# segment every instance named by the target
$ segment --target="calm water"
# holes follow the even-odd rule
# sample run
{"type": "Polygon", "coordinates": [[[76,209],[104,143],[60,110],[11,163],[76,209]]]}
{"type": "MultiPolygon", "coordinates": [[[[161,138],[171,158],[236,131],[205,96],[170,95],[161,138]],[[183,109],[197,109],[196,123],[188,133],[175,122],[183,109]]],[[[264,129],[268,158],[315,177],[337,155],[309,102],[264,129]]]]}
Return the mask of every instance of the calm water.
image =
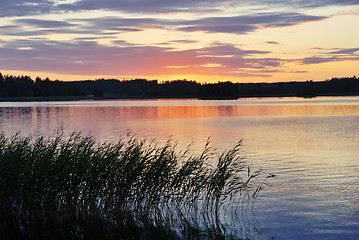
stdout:
{"type": "Polygon", "coordinates": [[[243,139],[242,154],[253,166],[278,175],[272,182],[272,187],[264,189],[256,204],[255,216],[256,222],[255,226],[257,233],[253,235],[255,239],[317,239],[359,239],[359,98],[353,97],[307,99],[293,98],[249,99],[221,101],[181,100],[140,100],[53,102],[0,103],[0,130],[9,136],[19,131],[24,135],[29,134],[51,136],[55,129],[63,128],[65,133],[81,130],[85,135],[90,134],[101,140],[116,140],[130,131],[134,135],[140,137],[154,137],[161,143],[171,138],[179,142],[179,148],[184,148],[193,142],[193,152],[201,151],[207,138],[211,137],[212,145],[221,150],[227,149],[235,145],[239,140],[243,139]]]}

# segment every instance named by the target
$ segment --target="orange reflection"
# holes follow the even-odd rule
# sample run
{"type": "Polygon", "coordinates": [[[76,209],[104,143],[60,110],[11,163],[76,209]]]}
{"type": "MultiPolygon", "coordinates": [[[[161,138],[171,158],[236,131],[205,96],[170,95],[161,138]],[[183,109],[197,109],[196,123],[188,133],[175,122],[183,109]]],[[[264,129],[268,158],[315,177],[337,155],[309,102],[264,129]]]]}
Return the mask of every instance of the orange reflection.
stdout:
{"type": "Polygon", "coordinates": [[[104,107],[100,106],[94,107],[69,107],[69,117],[75,119],[90,118],[94,118],[102,120],[107,119],[115,120],[126,119],[170,119],[193,118],[211,117],[252,116],[290,116],[329,115],[333,116],[338,115],[359,115],[359,105],[232,105],[230,106],[118,106],[108,106],[104,107]]]}
{"type": "MultiPolygon", "coordinates": [[[[117,138],[126,133],[130,129],[140,136],[162,136],[179,135],[190,130],[192,134],[196,134],[205,138],[209,136],[215,136],[223,134],[223,130],[229,135],[233,134],[233,126],[227,125],[221,120],[224,118],[239,117],[261,117],[310,116],[359,116],[359,105],[318,105],[284,104],[282,105],[227,105],[207,106],[201,105],[179,106],[75,106],[70,105],[65,107],[53,106],[17,107],[4,107],[0,108],[0,129],[11,134],[20,131],[24,134],[28,134],[36,132],[42,133],[46,135],[51,135],[57,129],[62,128],[67,131],[82,131],[93,135],[98,138],[117,138]]],[[[235,138],[237,140],[242,139],[245,129],[241,128],[235,138]]],[[[262,126],[257,124],[256,129],[252,131],[251,135],[255,137],[257,129],[262,126]]],[[[238,119],[233,119],[233,124],[238,124],[238,119]]],[[[292,127],[286,131],[293,131],[292,127]]],[[[249,122],[255,122],[253,118],[249,122]]]]}

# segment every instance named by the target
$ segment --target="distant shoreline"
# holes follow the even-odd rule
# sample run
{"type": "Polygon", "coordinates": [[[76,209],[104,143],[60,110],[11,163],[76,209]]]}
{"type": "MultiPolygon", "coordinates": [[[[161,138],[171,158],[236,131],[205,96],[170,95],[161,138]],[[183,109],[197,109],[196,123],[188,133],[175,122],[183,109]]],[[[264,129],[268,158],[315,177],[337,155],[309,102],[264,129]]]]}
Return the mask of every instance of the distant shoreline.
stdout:
{"type": "Polygon", "coordinates": [[[35,101],[72,101],[83,100],[146,99],[190,99],[213,100],[223,100],[243,98],[290,97],[295,97],[312,98],[318,96],[359,96],[359,80],[356,76],[340,78],[334,78],[324,81],[288,82],[266,83],[234,83],[230,82],[206,83],[199,83],[195,81],[181,80],[159,82],[155,80],[138,79],[130,80],[103,79],[68,82],[37,78],[34,80],[27,76],[17,76],[7,75],[3,76],[0,72],[0,101],[22,102],[35,101]]]}
{"type": "Polygon", "coordinates": [[[235,97],[231,98],[232,97],[205,98],[195,97],[174,97],[156,96],[146,97],[142,96],[120,97],[116,96],[112,97],[104,97],[100,98],[91,96],[80,96],[70,97],[66,96],[62,97],[18,97],[0,98],[0,102],[41,102],[54,101],[52,102],[69,101],[100,100],[144,100],[167,99],[186,99],[209,100],[234,100],[246,98],[287,98],[291,97],[302,98],[306,98],[311,99],[309,98],[324,97],[348,97],[353,96],[351,97],[359,96],[358,94],[332,94],[330,95],[319,95],[307,97],[306,96],[286,95],[251,95],[235,97]]]}

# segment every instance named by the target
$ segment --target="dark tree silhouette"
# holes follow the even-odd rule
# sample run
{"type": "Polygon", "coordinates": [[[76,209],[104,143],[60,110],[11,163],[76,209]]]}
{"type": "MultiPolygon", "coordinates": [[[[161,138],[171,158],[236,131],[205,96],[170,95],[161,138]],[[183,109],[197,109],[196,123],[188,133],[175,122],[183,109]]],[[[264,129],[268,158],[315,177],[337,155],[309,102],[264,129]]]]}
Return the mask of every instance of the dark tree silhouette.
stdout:
{"type": "Polygon", "coordinates": [[[104,92],[100,89],[95,89],[93,92],[93,96],[97,98],[103,98],[104,96],[104,92]]]}
{"type": "Polygon", "coordinates": [[[198,92],[198,97],[204,99],[234,99],[238,98],[238,90],[236,85],[230,82],[219,82],[216,84],[205,84],[200,86],[198,92]]]}
{"type": "Polygon", "coordinates": [[[309,97],[331,95],[359,95],[359,80],[356,76],[340,78],[333,78],[329,80],[316,82],[315,81],[297,82],[261,83],[243,83],[221,82],[209,84],[201,84],[194,81],[185,80],[165,81],[160,83],[156,80],[137,79],[131,80],[104,79],[66,82],[57,80],[52,81],[48,78],[44,79],[37,77],[34,82],[29,76],[22,76],[2,75],[0,72],[0,97],[4,99],[20,97],[77,97],[92,96],[96,98],[101,98],[105,96],[108,98],[190,98],[213,99],[235,99],[239,97],[294,96],[309,97]]]}
{"type": "Polygon", "coordinates": [[[86,94],[79,84],[72,82],[55,81],[51,81],[47,77],[44,81],[38,76],[34,82],[29,76],[17,76],[7,75],[3,76],[0,72],[1,76],[0,81],[0,97],[4,98],[21,97],[42,97],[75,96],[85,96],[86,94]]]}

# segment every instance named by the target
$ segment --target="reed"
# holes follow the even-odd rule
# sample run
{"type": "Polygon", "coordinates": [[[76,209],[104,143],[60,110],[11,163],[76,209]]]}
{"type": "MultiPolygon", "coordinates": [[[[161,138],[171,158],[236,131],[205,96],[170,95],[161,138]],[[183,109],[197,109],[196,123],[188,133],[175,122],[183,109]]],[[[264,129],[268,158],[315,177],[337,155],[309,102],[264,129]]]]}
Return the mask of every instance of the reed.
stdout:
{"type": "Polygon", "coordinates": [[[244,233],[238,233],[238,224],[242,224],[238,217],[244,206],[253,201],[269,176],[262,176],[260,171],[252,172],[250,167],[239,157],[240,143],[227,152],[216,154],[214,149],[210,147],[208,141],[201,154],[190,155],[189,150],[177,151],[174,141],[169,141],[161,147],[153,141],[141,140],[131,136],[116,143],[98,142],[91,137],[85,137],[80,133],[73,133],[67,138],[59,131],[55,137],[48,139],[42,138],[23,137],[18,134],[10,137],[0,133],[0,239],[7,239],[131,239],[218,239],[235,238],[244,233]]]}

